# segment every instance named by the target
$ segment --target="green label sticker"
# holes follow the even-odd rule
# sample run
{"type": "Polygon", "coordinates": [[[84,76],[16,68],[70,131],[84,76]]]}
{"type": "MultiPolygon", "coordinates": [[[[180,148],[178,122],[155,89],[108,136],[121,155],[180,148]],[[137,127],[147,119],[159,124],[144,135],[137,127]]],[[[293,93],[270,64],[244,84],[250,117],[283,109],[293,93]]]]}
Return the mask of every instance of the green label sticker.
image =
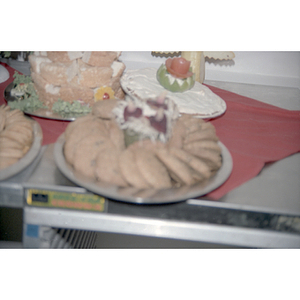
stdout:
{"type": "Polygon", "coordinates": [[[81,210],[89,210],[93,211],[104,212],[106,208],[106,199],[100,196],[92,194],[87,194],[73,193],[53,191],[46,190],[32,189],[27,189],[27,195],[26,200],[28,205],[35,206],[48,207],[65,208],[81,210]]]}

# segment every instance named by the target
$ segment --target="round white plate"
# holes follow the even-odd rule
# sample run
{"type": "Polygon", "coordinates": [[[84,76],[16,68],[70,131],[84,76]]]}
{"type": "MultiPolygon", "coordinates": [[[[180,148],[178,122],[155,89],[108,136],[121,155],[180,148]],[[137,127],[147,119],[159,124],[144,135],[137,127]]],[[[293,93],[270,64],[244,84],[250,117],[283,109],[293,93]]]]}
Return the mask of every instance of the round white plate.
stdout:
{"type": "MultiPolygon", "coordinates": [[[[86,113],[74,114],[76,113],[70,113],[63,115],[61,115],[52,111],[48,109],[38,109],[34,111],[22,111],[26,114],[30,116],[34,116],[46,119],[58,120],[67,121],[72,121],[76,120],[76,118],[86,115],[86,113]]],[[[14,85],[13,83],[10,83],[6,88],[4,92],[4,99],[8,102],[17,100],[17,98],[13,96],[11,96],[11,91],[14,85]]]]}
{"type": "Polygon", "coordinates": [[[2,83],[8,80],[10,76],[9,77],[9,73],[8,71],[4,66],[0,65],[0,83],[2,83]]]}
{"type": "Polygon", "coordinates": [[[98,182],[84,177],[75,171],[70,164],[66,162],[63,151],[65,142],[64,133],[58,139],[54,146],[54,156],[56,164],[60,171],[71,181],[79,186],[83,187],[92,192],[108,198],[120,201],[132,203],[147,204],[173,203],[204,195],[212,191],[224,183],[232,172],[232,159],[229,151],[221,142],[219,144],[222,150],[222,154],[223,164],[216,174],[205,183],[196,184],[192,186],[185,186],[178,188],[171,188],[159,190],[151,189],[139,189],[131,187],[127,188],[120,188],[120,187],[102,182],[98,182]]]}

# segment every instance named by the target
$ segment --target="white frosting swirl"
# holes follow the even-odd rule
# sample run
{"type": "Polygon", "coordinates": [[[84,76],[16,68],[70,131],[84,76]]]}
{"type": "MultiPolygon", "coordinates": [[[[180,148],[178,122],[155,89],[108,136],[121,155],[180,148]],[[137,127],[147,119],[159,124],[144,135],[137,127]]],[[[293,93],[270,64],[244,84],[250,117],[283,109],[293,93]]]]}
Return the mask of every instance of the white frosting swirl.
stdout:
{"type": "MultiPolygon", "coordinates": [[[[167,98],[172,99],[178,107],[180,113],[195,114],[202,118],[209,118],[218,116],[222,114],[226,111],[226,102],[214,93],[207,87],[199,82],[196,82],[193,88],[182,93],[176,93],[168,91],[167,98]]],[[[126,93],[141,100],[145,100],[153,98],[165,91],[164,87],[160,85],[156,78],[156,74],[157,70],[154,68],[144,68],[146,69],[129,70],[122,76],[120,82],[122,87],[126,93]]]]}

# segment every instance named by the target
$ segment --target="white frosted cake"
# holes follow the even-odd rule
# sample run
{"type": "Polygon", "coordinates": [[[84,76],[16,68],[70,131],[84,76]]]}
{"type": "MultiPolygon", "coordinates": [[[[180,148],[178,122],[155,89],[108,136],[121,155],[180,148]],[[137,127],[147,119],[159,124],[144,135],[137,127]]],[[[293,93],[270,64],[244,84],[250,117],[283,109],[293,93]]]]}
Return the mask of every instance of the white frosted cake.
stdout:
{"type": "MultiPolygon", "coordinates": [[[[182,93],[179,93],[168,91],[166,98],[172,99],[178,107],[180,113],[190,114],[194,114],[201,118],[209,118],[219,116],[226,111],[226,102],[214,93],[207,87],[199,82],[195,82],[193,88],[182,93]]],[[[129,70],[120,78],[121,85],[126,94],[127,94],[134,98],[143,99],[148,99],[155,98],[163,92],[167,90],[157,81],[157,69],[153,68],[146,68],[144,69],[129,70]]]]}

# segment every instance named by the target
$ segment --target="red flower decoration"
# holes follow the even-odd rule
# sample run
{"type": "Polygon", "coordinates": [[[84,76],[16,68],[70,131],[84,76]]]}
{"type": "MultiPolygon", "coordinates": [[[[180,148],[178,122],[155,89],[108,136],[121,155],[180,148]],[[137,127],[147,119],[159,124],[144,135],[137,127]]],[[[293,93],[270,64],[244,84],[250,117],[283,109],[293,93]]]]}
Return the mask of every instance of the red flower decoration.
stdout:
{"type": "Polygon", "coordinates": [[[174,76],[174,77],[183,79],[189,77],[193,75],[193,73],[189,71],[190,66],[191,62],[182,57],[177,57],[175,58],[170,58],[166,60],[165,64],[168,72],[174,76]]]}

